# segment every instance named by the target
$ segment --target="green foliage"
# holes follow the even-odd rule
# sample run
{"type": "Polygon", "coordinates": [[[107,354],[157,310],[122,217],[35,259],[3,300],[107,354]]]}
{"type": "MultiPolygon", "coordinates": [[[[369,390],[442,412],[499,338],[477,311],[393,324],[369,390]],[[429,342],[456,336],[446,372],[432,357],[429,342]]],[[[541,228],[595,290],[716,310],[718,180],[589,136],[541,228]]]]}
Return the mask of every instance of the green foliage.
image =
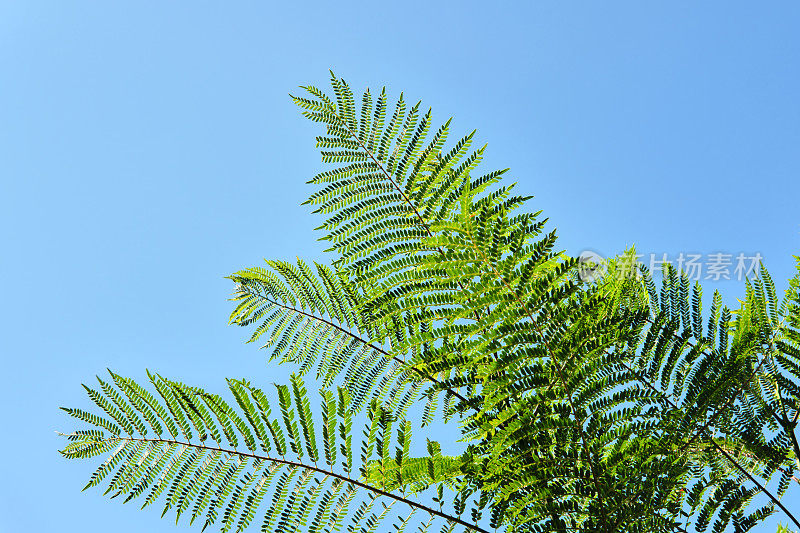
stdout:
{"type": "MultiPolygon", "coordinates": [[[[378,335],[370,323],[365,320],[360,311],[365,299],[346,277],[326,266],[315,264],[313,270],[300,259],[296,264],[272,260],[266,262],[267,268],[250,268],[229,276],[236,284],[233,300],[239,302],[231,315],[230,322],[242,326],[256,326],[249,342],[266,339],[263,347],[272,349],[270,360],[277,360],[281,363],[295,363],[301,376],[315,369],[315,377],[327,388],[338,376],[350,396],[357,412],[372,399],[389,403],[396,412],[405,412],[420,396],[425,383],[434,377],[415,371],[403,358],[390,354],[376,339],[378,335]]],[[[435,407],[435,396],[428,399],[429,410],[435,407]]]]}
{"type": "Polygon", "coordinates": [[[239,531],[263,516],[262,530],[361,531],[419,528],[559,532],[747,531],[777,511],[799,528],[800,522],[780,501],[800,470],[800,448],[796,435],[800,403],[800,268],[781,299],[766,269],[748,283],[739,309],[726,309],[718,292],[705,305],[701,286],[669,267],[659,282],[634,264],[632,250],[611,261],[597,282],[582,282],[579,261],[557,250],[557,237],[538,212],[523,209],[529,199],[500,182],[504,170],[475,175],[486,147],[472,149],[474,132],[448,144],[450,121],[436,127],[430,110],[366,91],[360,104],[344,80],[332,76],[333,97],[312,86],[293,99],[305,116],[326,128],[316,141],[329,168],[309,181],[318,187],[307,202],[325,217],[321,228],[335,258],[331,266],[274,260],[233,274],[235,306],[230,323],[254,328],[250,340],[272,350],[270,359],[297,368],[289,384],[277,386],[274,399],[245,381],[228,380],[234,402],[151,374],[151,390],[118,375],[87,392],[101,413],[66,409],[90,428],[71,433],[63,454],[70,458],[108,457],[89,481],[91,487],[110,477],[106,493],[163,502],[164,510],[239,531]],[[458,457],[443,455],[439,443],[428,441],[427,456],[412,456],[412,424],[453,423],[467,449],[458,457]],[[301,376],[314,376],[322,385],[320,408],[315,413],[301,376]],[[353,418],[365,418],[362,438],[352,439],[353,418]]]}
{"type": "Polygon", "coordinates": [[[435,454],[427,458],[409,458],[411,425],[406,419],[397,420],[375,401],[368,407],[369,419],[362,447],[366,452],[354,463],[349,394],[341,387],[336,394],[321,390],[325,427],[321,454],[315,434],[315,423],[308,395],[301,381],[293,375],[290,386],[276,385],[277,403],[245,380],[227,380],[234,403],[195,387],[149,374],[152,392],[132,380],[110,373],[116,388],[100,380],[102,393],[86,387],[89,395],[103,413],[87,420],[82,411],[64,410],[94,427],[64,435],[70,442],[60,453],[70,459],[110,455],[91,476],[86,488],[106,484],[105,494],[113,498],[123,496],[126,503],[139,497],[143,508],[161,501],[163,516],[170,512],[204,528],[217,523],[223,531],[244,531],[260,515],[262,531],[293,531],[308,525],[311,531],[349,524],[350,528],[371,524],[385,528],[402,518],[386,513],[387,506],[400,501],[412,511],[423,511],[447,527],[459,525],[459,521],[423,504],[392,495],[388,491],[405,487],[416,493],[459,472],[460,460],[435,454]],[[354,497],[357,490],[367,491],[369,499],[354,508],[354,497]],[[161,437],[163,426],[177,428],[177,433],[161,437]],[[390,430],[392,422],[402,427],[395,438],[390,430]],[[386,457],[393,444],[401,451],[394,457],[386,457]],[[272,405],[276,405],[281,419],[272,416],[272,405]],[[114,424],[130,429],[122,434],[114,424]],[[433,466],[433,476],[428,476],[430,462],[433,466]]]}

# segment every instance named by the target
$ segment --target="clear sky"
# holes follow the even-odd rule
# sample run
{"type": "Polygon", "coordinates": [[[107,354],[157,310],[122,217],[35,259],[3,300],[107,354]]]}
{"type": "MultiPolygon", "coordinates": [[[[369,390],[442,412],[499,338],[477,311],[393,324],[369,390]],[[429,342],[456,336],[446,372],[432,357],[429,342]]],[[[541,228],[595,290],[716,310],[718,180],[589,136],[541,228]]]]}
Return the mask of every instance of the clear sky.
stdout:
{"type": "MultiPolygon", "coordinates": [[[[329,67],[359,88],[382,85],[430,105],[441,121],[453,114],[456,133],[478,129],[479,140],[490,143],[485,168],[511,167],[510,175],[559,229],[562,246],[574,254],[586,248],[611,255],[634,243],[642,253],[760,253],[782,288],[800,248],[800,5],[796,2],[263,2],[107,2],[0,1],[0,338],[3,419],[0,446],[0,531],[102,532],[174,531],[173,521],[104,499],[96,492],[80,493],[91,466],[61,459],[54,430],[73,427],[58,405],[88,406],[80,385],[107,368],[141,379],[146,368],[221,392],[225,376],[272,382],[285,373],[265,365],[265,353],[243,343],[245,332],[226,325],[231,285],[223,276],[266,258],[324,259],[312,228],[321,221],[299,205],[312,190],[304,182],[322,167],[312,141],[318,130],[301,118],[286,94],[302,83],[326,86],[329,67]]],[[[707,283],[724,291],[729,303],[742,293],[741,282],[707,283]]],[[[800,490],[786,500],[800,510],[800,490]]]]}

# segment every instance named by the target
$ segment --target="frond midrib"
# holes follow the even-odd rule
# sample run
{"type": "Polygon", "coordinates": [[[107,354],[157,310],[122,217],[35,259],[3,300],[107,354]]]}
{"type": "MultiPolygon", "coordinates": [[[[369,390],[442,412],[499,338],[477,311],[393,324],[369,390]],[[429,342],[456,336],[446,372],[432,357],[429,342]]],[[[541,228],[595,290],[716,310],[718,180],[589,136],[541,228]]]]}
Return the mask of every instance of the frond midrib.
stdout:
{"type": "MultiPolygon", "coordinates": [[[[105,439],[93,441],[97,443],[123,443],[165,444],[171,446],[180,446],[245,458],[268,462],[306,470],[337,479],[373,493],[407,505],[412,508],[423,511],[435,516],[460,525],[478,533],[489,533],[486,529],[418,502],[368,484],[352,477],[319,467],[317,464],[311,464],[282,457],[275,457],[234,449],[163,438],[151,438],[127,436],[111,436],[105,439]]],[[[60,433],[59,435],[67,437],[77,435],[60,433]]]]}

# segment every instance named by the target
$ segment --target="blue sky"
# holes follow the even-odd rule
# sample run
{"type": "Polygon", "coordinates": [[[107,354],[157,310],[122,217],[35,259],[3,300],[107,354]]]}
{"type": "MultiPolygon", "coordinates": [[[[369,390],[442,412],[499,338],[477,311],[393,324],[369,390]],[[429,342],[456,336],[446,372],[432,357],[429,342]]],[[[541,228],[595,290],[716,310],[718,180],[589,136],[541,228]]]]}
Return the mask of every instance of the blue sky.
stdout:
{"type": "MultiPolygon", "coordinates": [[[[300,84],[326,85],[329,67],[359,88],[382,85],[430,105],[440,121],[454,115],[453,131],[478,130],[479,141],[490,143],[484,168],[511,168],[510,175],[559,229],[562,246],[574,254],[587,248],[611,255],[634,243],[640,251],[660,253],[760,253],[782,287],[800,250],[800,32],[800,5],[794,2],[457,2],[327,3],[208,2],[0,2],[0,308],[4,434],[0,442],[0,531],[114,531],[174,531],[172,521],[80,491],[89,465],[60,459],[54,430],[72,427],[58,405],[86,406],[80,383],[109,368],[139,378],[146,368],[219,391],[226,376],[275,381],[286,373],[264,364],[266,353],[243,343],[245,332],[226,326],[231,285],[223,276],[266,258],[325,259],[313,229],[320,221],[299,205],[312,190],[304,182],[322,167],[312,141],[317,129],[301,118],[286,95],[300,84]]],[[[741,282],[707,283],[724,291],[729,303],[742,293],[741,282]]],[[[796,488],[786,501],[800,509],[800,492],[796,488]]]]}

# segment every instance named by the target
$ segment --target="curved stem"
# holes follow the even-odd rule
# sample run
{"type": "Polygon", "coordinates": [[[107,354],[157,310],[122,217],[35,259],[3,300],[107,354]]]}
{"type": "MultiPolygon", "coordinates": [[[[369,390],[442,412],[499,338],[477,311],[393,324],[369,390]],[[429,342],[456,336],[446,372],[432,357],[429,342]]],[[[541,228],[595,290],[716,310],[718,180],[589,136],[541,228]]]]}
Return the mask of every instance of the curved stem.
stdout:
{"type": "MultiPolygon", "coordinates": [[[[277,301],[259,293],[255,293],[260,297],[271,304],[306,317],[323,323],[335,329],[368,346],[372,349],[390,359],[404,366],[409,365],[406,361],[388,352],[379,346],[357,335],[348,329],[332,321],[325,318],[277,301]]],[[[428,375],[417,368],[412,366],[410,368],[416,372],[420,377],[434,383],[441,384],[441,382],[432,376],[428,375]]],[[[453,395],[461,401],[466,401],[466,398],[454,390],[447,388],[453,395]]]]}
{"type": "Polygon", "coordinates": [[[259,455],[253,453],[219,447],[215,447],[169,439],[153,439],[129,437],[113,437],[105,440],[150,443],[164,443],[170,445],[182,446],[225,453],[234,456],[245,457],[303,469],[335,478],[380,496],[386,497],[405,504],[412,508],[422,510],[433,516],[439,517],[480,533],[490,533],[480,527],[420,503],[375,487],[368,484],[341,474],[313,465],[287,459],[259,455]]]}

